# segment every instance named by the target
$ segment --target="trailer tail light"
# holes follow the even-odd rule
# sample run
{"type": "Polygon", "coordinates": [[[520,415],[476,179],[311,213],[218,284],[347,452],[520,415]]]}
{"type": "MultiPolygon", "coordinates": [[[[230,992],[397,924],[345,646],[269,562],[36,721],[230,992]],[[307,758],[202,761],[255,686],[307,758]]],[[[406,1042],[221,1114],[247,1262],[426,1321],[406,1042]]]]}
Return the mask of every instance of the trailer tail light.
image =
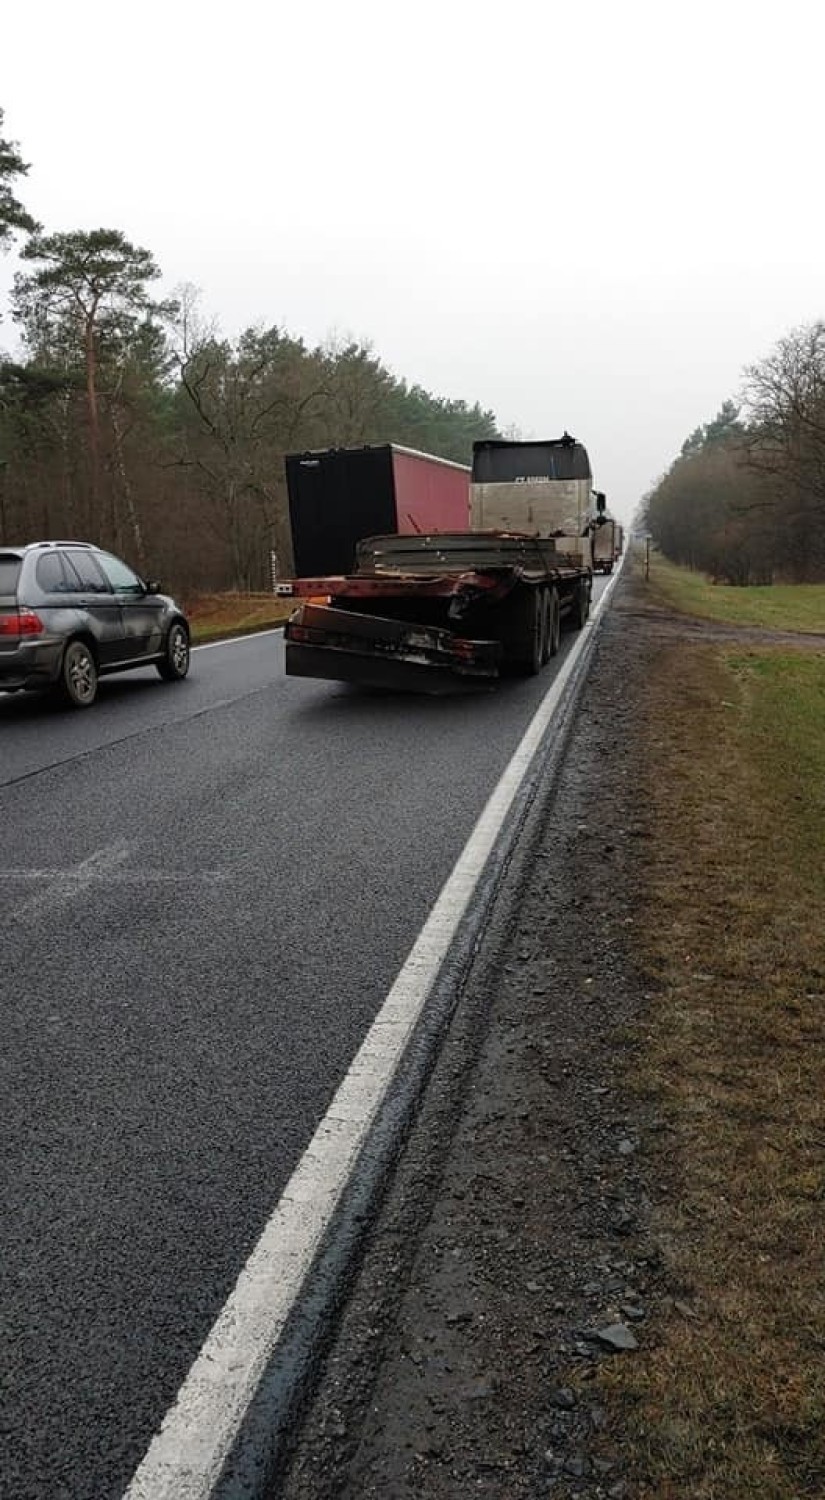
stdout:
{"type": "Polygon", "coordinates": [[[21,609],[5,614],[0,614],[0,636],[13,637],[28,637],[42,634],[45,628],[41,619],[33,610],[21,609]]]}

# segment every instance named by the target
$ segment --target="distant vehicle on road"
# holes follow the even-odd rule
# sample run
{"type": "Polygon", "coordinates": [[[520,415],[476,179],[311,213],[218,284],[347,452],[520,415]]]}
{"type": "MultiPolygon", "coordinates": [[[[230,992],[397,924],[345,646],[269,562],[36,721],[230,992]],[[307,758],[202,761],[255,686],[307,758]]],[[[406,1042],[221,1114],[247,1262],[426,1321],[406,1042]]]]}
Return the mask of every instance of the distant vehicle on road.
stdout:
{"type": "Polygon", "coordinates": [[[51,688],[71,707],[86,708],[95,701],[100,676],[154,664],[162,679],[173,682],[186,678],[190,659],[190,630],[183,611],[174,599],[161,593],[158,582],[145,582],[120,559],[88,542],[44,541],[19,546],[0,546],[0,692],[51,688]]]}
{"type": "Polygon", "coordinates": [[[617,533],[619,529],[614,519],[610,517],[604,517],[602,526],[596,531],[593,541],[593,566],[594,572],[608,574],[612,573],[615,562],[619,554],[617,533]]]}

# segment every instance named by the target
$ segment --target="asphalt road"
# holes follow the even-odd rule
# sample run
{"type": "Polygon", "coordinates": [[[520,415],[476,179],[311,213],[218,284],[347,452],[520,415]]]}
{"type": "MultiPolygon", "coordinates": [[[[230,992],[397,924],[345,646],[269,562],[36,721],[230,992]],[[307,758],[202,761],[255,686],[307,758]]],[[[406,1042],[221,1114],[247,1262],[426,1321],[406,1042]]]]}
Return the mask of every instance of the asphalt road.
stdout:
{"type": "Polygon", "coordinates": [[[552,675],[505,685],[471,700],[376,697],[283,677],[281,636],[274,633],[197,652],[188,682],[166,686],[151,670],[104,682],[94,709],[72,715],[36,698],[0,696],[0,867],[2,1176],[0,1495],[18,1500],[112,1500],[122,1494],[345,1071],[552,675]]]}

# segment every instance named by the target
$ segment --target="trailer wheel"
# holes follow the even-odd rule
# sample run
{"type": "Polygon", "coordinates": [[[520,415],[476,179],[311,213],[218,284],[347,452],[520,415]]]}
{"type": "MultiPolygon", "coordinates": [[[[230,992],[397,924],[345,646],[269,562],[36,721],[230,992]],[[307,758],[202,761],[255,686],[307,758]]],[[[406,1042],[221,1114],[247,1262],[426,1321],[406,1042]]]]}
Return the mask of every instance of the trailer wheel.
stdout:
{"type": "Polygon", "coordinates": [[[560,645],[561,617],[560,604],[557,590],[553,588],[545,591],[547,616],[547,623],[544,662],[557,655],[560,645]]]}
{"type": "Polygon", "coordinates": [[[577,585],[570,613],[570,620],[573,628],[578,630],[582,628],[586,622],[590,611],[591,593],[591,586],[589,581],[582,579],[577,585]]]}
{"type": "Polygon", "coordinates": [[[548,625],[547,591],[541,588],[525,587],[515,602],[517,611],[516,626],[512,638],[511,665],[518,675],[527,676],[538,675],[546,659],[546,648],[548,625]]]}

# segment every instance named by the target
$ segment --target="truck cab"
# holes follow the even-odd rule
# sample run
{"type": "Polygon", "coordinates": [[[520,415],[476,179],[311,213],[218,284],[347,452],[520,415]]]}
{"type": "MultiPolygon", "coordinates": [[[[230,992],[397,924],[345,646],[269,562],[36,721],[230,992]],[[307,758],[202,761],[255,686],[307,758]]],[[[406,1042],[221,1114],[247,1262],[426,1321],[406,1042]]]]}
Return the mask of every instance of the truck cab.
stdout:
{"type": "Polygon", "coordinates": [[[504,440],[485,440],[474,443],[470,491],[471,526],[474,531],[500,531],[553,539],[557,555],[575,566],[592,568],[591,532],[597,515],[592,486],[592,471],[585,446],[565,432],[561,438],[541,441],[515,442],[504,440]]]}

